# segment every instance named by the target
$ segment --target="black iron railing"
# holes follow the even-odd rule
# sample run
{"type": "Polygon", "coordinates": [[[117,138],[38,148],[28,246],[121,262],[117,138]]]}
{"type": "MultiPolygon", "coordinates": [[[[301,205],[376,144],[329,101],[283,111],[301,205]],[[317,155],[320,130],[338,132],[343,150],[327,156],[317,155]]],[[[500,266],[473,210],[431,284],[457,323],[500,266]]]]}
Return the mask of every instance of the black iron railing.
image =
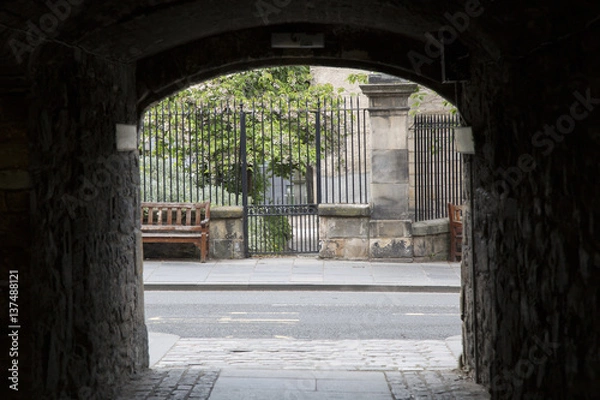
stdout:
{"type": "Polygon", "coordinates": [[[432,115],[424,114],[415,116],[414,120],[415,154],[415,220],[420,221],[447,217],[447,203],[463,204],[462,178],[463,174],[461,155],[454,150],[454,128],[459,126],[459,117],[455,115],[432,115]]]}
{"type": "Polygon", "coordinates": [[[283,100],[276,103],[242,105],[224,102],[208,106],[188,103],[164,103],[149,110],[144,116],[141,134],[140,158],[142,201],[168,202],[209,201],[214,205],[243,205],[246,211],[245,227],[249,253],[318,252],[318,226],[317,205],[321,203],[368,203],[369,171],[366,144],[366,110],[361,108],[356,98],[317,102],[312,105],[283,100]]]}

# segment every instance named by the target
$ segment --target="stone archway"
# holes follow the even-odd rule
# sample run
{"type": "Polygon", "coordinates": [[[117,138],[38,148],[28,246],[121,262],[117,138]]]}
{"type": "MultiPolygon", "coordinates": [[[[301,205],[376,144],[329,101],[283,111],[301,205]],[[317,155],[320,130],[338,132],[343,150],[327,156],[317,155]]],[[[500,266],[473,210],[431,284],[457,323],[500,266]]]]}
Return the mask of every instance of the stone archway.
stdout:
{"type": "Polygon", "coordinates": [[[598,314],[599,255],[597,232],[599,186],[595,181],[600,171],[597,161],[600,85],[598,58],[599,5],[582,2],[573,2],[567,18],[561,6],[486,4],[470,1],[447,10],[448,4],[440,1],[414,3],[381,1],[367,3],[349,0],[323,3],[282,1],[233,1],[224,3],[115,1],[92,4],[71,0],[44,3],[11,3],[1,15],[3,44],[1,104],[3,161],[0,179],[0,202],[3,264],[7,270],[20,269],[25,278],[22,291],[25,347],[22,366],[32,371],[27,387],[34,395],[109,398],[124,377],[145,367],[145,336],[141,313],[140,272],[136,263],[137,197],[134,155],[116,151],[115,124],[134,124],[144,106],[190,82],[242,68],[277,63],[315,63],[372,68],[417,80],[449,97],[456,96],[465,120],[473,127],[476,151],[471,163],[473,206],[467,219],[471,234],[466,247],[464,312],[466,317],[467,360],[496,398],[591,397],[598,388],[600,361],[598,321],[588,316],[598,314]],[[273,49],[266,45],[272,32],[322,29],[329,39],[324,49],[273,49]],[[441,54],[435,40],[441,37],[447,41],[446,72],[467,70],[464,83],[446,86],[441,84],[441,54]]]}

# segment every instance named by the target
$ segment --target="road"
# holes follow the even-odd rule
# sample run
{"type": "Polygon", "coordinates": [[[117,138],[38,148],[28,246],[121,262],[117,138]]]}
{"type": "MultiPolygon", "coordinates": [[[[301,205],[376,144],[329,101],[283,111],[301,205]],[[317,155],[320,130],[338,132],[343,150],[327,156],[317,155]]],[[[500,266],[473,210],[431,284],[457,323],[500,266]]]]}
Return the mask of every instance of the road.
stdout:
{"type": "Polygon", "coordinates": [[[458,294],[420,293],[286,292],[265,292],[145,291],[146,321],[149,331],[174,334],[182,337],[193,338],[289,338],[305,340],[327,339],[332,340],[352,339],[356,340],[377,339],[394,339],[439,340],[461,334],[461,325],[458,294]]]}

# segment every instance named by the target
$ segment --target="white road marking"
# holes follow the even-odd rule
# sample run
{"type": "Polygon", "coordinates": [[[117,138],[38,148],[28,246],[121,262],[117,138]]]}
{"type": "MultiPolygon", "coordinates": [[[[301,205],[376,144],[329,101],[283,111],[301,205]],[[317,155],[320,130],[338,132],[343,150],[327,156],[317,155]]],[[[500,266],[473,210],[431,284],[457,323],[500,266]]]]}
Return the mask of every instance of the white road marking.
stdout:
{"type": "Polygon", "coordinates": [[[277,319],[257,318],[251,319],[253,318],[244,319],[246,318],[239,318],[223,317],[218,320],[218,323],[224,324],[235,323],[270,323],[291,324],[296,323],[300,321],[299,319],[277,319]]]}

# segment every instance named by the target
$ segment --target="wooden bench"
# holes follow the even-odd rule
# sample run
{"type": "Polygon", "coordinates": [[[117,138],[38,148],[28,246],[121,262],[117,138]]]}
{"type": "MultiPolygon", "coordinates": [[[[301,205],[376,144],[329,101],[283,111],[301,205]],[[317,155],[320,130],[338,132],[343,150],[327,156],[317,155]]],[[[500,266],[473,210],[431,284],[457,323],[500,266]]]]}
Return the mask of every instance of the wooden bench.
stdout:
{"type": "Polygon", "coordinates": [[[450,225],[450,261],[455,261],[462,260],[462,247],[463,229],[462,216],[463,208],[464,207],[448,203],[448,209],[450,225]]]}
{"type": "Polygon", "coordinates": [[[143,202],[141,206],[141,226],[143,243],[192,243],[200,249],[201,255],[201,262],[205,262],[208,255],[209,247],[210,202],[196,203],[157,203],[143,202]]]}

